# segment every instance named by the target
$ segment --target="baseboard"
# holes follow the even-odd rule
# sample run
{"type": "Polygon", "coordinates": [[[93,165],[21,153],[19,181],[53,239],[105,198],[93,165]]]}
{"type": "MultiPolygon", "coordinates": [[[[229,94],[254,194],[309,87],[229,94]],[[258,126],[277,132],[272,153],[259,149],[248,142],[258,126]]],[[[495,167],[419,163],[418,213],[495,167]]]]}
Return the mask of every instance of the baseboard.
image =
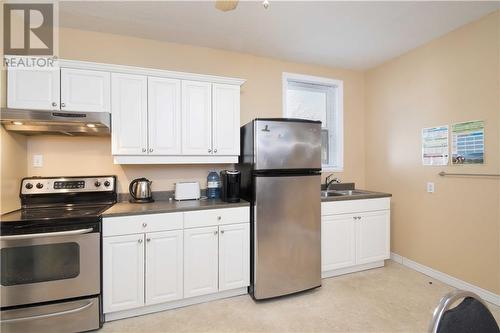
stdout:
{"type": "Polygon", "coordinates": [[[224,291],[212,294],[178,300],[165,303],[145,306],[138,308],[110,313],[105,313],[105,321],[107,322],[121,319],[143,315],[187,306],[221,299],[248,294],[248,288],[246,287],[236,289],[224,291]]]}
{"type": "Polygon", "coordinates": [[[396,262],[415,270],[426,275],[449,285],[458,289],[470,291],[479,295],[482,299],[498,306],[500,306],[500,295],[494,293],[444,273],[399,255],[395,253],[391,253],[391,259],[396,262]]]}
{"type": "Polygon", "coordinates": [[[357,272],[370,269],[382,267],[384,266],[384,260],[380,260],[382,261],[378,261],[371,263],[358,265],[349,267],[336,269],[322,272],[322,278],[328,278],[346,274],[357,272]]]}

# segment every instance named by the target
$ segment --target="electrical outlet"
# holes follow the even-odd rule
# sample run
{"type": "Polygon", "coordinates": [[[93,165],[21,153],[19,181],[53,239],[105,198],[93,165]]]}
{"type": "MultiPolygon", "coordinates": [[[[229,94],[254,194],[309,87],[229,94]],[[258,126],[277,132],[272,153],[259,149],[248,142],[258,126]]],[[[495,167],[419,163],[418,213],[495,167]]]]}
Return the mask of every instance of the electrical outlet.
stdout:
{"type": "Polygon", "coordinates": [[[427,192],[430,193],[434,193],[435,191],[435,183],[433,182],[428,182],[427,185],[427,192]]]}
{"type": "Polygon", "coordinates": [[[43,167],[43,155],[38,154],[34,154],[36,155],[33,155],[33,167],[43,167]]]}

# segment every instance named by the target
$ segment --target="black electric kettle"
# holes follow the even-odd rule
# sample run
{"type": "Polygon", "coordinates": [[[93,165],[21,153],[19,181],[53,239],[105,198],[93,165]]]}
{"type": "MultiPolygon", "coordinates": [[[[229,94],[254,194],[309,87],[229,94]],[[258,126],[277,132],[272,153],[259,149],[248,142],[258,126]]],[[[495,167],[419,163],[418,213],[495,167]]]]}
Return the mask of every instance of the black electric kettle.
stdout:
{"type": "Polygon", "coordinates": [[[137,178],[132,181],[129,186],[129,192],[131,197],[130,202],[137,203],[144,203],[153,202],[151,186],[152,182],[146,178],[137,178]]]}

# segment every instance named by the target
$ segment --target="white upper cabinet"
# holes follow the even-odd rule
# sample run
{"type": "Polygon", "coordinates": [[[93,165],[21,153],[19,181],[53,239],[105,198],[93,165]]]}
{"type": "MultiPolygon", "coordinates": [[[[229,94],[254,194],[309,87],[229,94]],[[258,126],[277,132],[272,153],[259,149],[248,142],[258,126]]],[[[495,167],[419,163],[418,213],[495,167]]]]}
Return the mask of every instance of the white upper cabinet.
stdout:
{"type": "Polygon", "coordinates": [[[172,79],[153,77],[148,77],[148,122],[149,146],[148,150],[149,154],[160,155],[179,155],[181,152],[181,81],[176,79],[172,79]]]}
{"type": "Polygon", "coordinates": [[[212,84],[207,82],[187,81],[182,81],[182,153],[185,155],[212,155],[212,114],[211,110],[212,98],[211,92],[212,84]]]}
{"type": "Polygon", "coordinates": [[[61,110],[87,112],[110,112],[110,73],[103,71],[86,70],[66,68],[61,68],[61,102],[60,106],[61,110]]]}
{"type": "Polygon", "coordinates": [[[112,152],[114,155],[125,154],[132,154],[136,155],[143,154],[147,154],[148,135],[147,132],[147,108],[148,104],[147,97],[147,77],[139,75],[121,74],[112,73],[112,152]]]}
{"type": "Polygon", "coordinates": [[[250,267],[250,243],[249,223],[242,223],[220,226],[219,229],[219,290],[227,290],[244,287],[249,285],[250,267]]]}
{"type": "Polygon", "coordinates": [[[217,155],[239,155],[240,149],[240,86],[221,84],[213,84],[212,90],[213,102],[213,153],[217,155]]]}
{"type": "Polygon", "coordinates": [[[146,304],[156,304],[175,300],[183,298],[183,230],[176,230],[174,231],[158,232],[146,234],[146,271],[145,294],[146,304]]]}
{"type": "Polygon", "coordinates": [[[9,68],[7,80],[8,89],[7,100],[7,106],[10,108],[18,108],[48,110],[59,110],[60,94],[60,74],[59,69],[32,69],[26,70],[9,68]]]}

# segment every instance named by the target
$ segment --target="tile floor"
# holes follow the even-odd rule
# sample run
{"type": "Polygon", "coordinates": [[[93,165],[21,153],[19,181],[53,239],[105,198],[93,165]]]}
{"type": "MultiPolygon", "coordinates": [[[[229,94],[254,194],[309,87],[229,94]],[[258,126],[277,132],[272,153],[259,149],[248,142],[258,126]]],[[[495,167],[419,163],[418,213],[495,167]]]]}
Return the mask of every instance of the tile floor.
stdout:
{"type": "MultiPolygon", "coordinates": [[[[323,284],[321,288],[294,296],[256,303],[247,295],[177,309],[153,314],[106,323],[99,333],[116,332],[299,332],[425,332],[434,308],[441,297],[453,288],[394,262],[388,260],[385,267],[323,280],[323,284]]],[[[489,305],[498,322],[500,322],[500,308],[489,305]]]]}

